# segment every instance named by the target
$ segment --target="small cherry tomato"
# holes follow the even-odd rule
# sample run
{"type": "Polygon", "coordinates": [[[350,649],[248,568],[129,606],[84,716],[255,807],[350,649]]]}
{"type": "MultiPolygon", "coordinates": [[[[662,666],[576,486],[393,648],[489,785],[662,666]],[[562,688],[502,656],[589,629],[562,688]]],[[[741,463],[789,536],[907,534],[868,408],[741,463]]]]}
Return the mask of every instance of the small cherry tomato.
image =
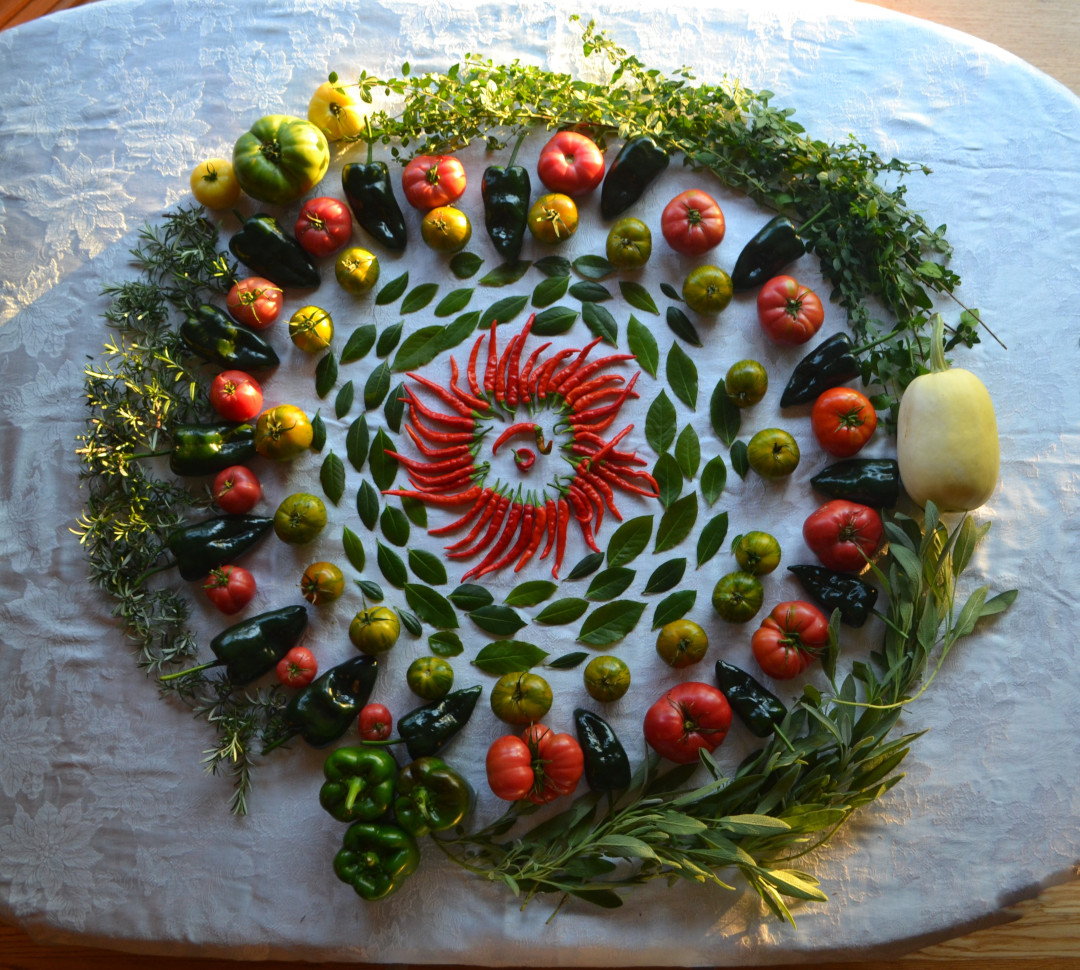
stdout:
{"type": "Polygon", "coordinates": [[[435,252],[450,254],[458,252],[466,246],[471,237],[471,223],[466,214],[455,206],[447,205],[435,208],[426,213],[421,222],[421,235],[424,242],[435,252]]]}
{"type": "Polygon", "coordinates": [[[815,437],[823,449],[830,454],[843,459],[857,454],[873,435],[877,425],[877,414],[869,398],[857,389],[848,387],[835,387],[824,391],[816,400],[811,411],[811,424],[815,437]]]}
{"type": "Polygon", "coordinates": [[[423,212],[455,202],[464,194],[467,182],[466,172],[461,162],[456,157],[445,155],[423,155],[412,158],[406,165],[402,174],[403,191],[409,204],[423,212]]]}
{"type": "Polygon", "coordinates": [[[351,295],[360,296],[370,291],[378,281],[380,270],[378,258],[369,251],[360,247],[351,247],[344,250],[339,254],[335,263],[335,276],[340,287],[351,295]]]}
{"type": "Polygon", "coordinates": [[[416,658],[412,661],[406,671],[406,678],[409,688],[419,697],[426,700],[436,700],[445,696],[453,686],[454,674],[451,665],[444,659],[432,656],[416,658]]]}
{"type": "Polygon", "coordinates": [[[313,605],[319,606],[337,600],[344,592],[344,576],[340,568],[331,562],[320,561],[307,566],[301,578],[300,587],[302,596],[313,605]]]}
{"type": "Polygon", "coordinates": [[[593,140],[586,135],[573,131],[563,131],[554,135],[541,150],[537,167],[540,180],[550,191],[576,197],[586,195],[600,185],[604,177],[605,165],[603,154],[593,140]]]}
{"type": "Polygon", "coordinates": [[[570,238],[577,230],[579,218],[576,203],[566,194],[551,193],[542,196],[534,202],[528,213],[527,222],[531,234],[539,241],[551,244],[560,243],[570,238]]]}
{"type": "Polygon", "coordinates": [[[661,227],[663,236],[671,248],[682,255],[693,257],[702,255],[719,244],[725,235],[725,220],[719,204],[706,192],[696,189],[690,189],[679,194],[666,205],[661,217],[661,227]]]}
{"type": "Polygon", "coordinates": [[[625,695],[630,686],[631,676],[629,666],[620,658],[605,654],[595,657],[586,665],[583,676],[586,690],[593,699],[606,703],[617,700],[625,695]]]}
{"type": "Polygon", "coordinates": [[[389,710],[385,705],[378,703],[369,703],[361,709],[358,719],[358,732],[361,739],[369,741],[377,741],[389,738],[393,729],[393,719],[389,710]]]}
{"type": "Polygon", "coordinates": [[[311,650],[304,646],[297,646],[290,649],[282,659],[276,664],[276,674],[280,683],[284,686],[298,688],[306,686],[312,682],[316,676],[318,671],[317,663],[311,650]]]}
{"type": "Polygon", "coordinates": [[[301,545],[311,542],[321,533],[327,522],[326,506],[319,497],[309,493],[294,493],[283,500],[275,511],[273,522],[275,534],[284,542],[295,545],[301,545]]]}
{"type": "Polygon", "coordinates": [[[665,624],[659,632],[656,642],[656,652],[671,667],[679,669],[698,663],[706,654],[709,644],[708,638],[703,628],[695,622],[685,619],[679,619],[665,624]]]}
{"type": "Polygon", "coordinates": [[[643,727],[646,741],[660,756],[679,764],[688,764],[698,761],[701,748],[711,752],[723,742],[730,727],[732,712],[725,696],[719,689],[709,684],[691,681],[679,684],[664,693],[646,712],[643,727]]]}
{"type": "Polygon", "coordinates": [[[190,174],[190,185],[192,193],[199,203],[213,210],[228,208],[236,203],[239,198],[241,189],[230,161],[222,158],[214,158],[201,162],[190,174]]]}
{"type": "Polygon", "coordinates": [[[698,313],[712,315],[719,313],[730,304],[733,293],[733,286],[730,276],[723,270],[713,265],[704,265],[693,268],[685,279],[682,288],[682,295],[689,308],[698,313]]]}
{"type": "Polygon", "coordinates": [[[733,623],[745,623],[757,614],[764,602],[764,591],[761,581],[755,576],[745,571],[735,571],[724,576],[715,584],[712,596],[712,603],[715,611],[723,620],[733,623]]]}
{"type": "Polygon", "coordinates": [[[800,459],[800,452],[796,441],[789,432],[776,428],[762,429],[753,435],[747,445],[747,456],[750,466],[762,477],[768,479],[777,479],[791,474],[796,468],[800,459]]]}
{"type": "Polygon", "coordinates": [[[217,374],[212,382],[209,394],[211,404],[220,416],[227,421],[240,422],[250,421],[262,411],[263,395],[260,383],[246,373],[238,370],[226,370],[217,374]]]}
{"type": "Polygon", "coordinates": [[[286,461],[297,457],[309,448],[315,435],[310,421],[302,409],[294,405],[283,404],[268,409],[260,415],[256,424],[255,445],[257,453],[266,458],[277,461],[286,461]]]}
{"type": "Polygon", "coordinates": [[[651,256],[652,248],[652,238],[650,228],[638,218],[626,217],[617,221],[609,231],[606,243],[606,255],[609,262],[618,269],[636,269],[645,265],[651,256]]]}
{"type": "Polygon", "coordinates": [[[829,642],[829,629],[828,620],[822,611],[812,604],[800,601],[781,602],[772,610],[752,637],[751,645],[755,657],[764,672],[775,679],[790,679],[803,672],[827,647],[829,642]]]}
{"type": "Polygon", "coordinates": [[[311,354],[320,353],[330,346],[334,333],[334,325],[331,315],[325,310],[317,306],[306,306],[297,310],[292,316],[289,322],[289,335],[295,346],[304,352],[311,354]]]}
{"type": "Polygon", "coordinates": [[[796,345],[804,343],[817,333],[824,321],[824,311],[820,298],[810,289],[800,284],[793,277],[782,275],[768,280],[757,295],[757,311],[761,327],[770,339],[778,343],[796,345]]]}
{"type": "Polygon", "coordinates": [[[294,235],[304,250],[317,258],[325,257],[338,250],[348,242],[352,233],[352,218],[349,208],[344,202],[332,197],[316,197],[306,201],[301,208],[294,227],[294,235]]]}
{"type": "Polygon", "coordinates": [[[269,280],[262,277],[248,277],[237,282],[231,287],[226,299],[227,308],[231,316],[238,322],[252,329],[261,330],[270,326],[279,316],[283,301],[283,290],[269,280]]]}
{"type": "Polygon", "coordinates": [[[841,499],[836,499],[822,505],[805,520],[802,533],[807,544],[824,566],[838,572],[860,572],[868,567],[868,562],[879,548],[884,537],[884,527],[880,514],[871,507],[841,499]]]}
{"type": "Polygon", "coordinates": [[[253,575],[242,567],[226,565],[212,571],[204,582],[203,587],[214,606],[223,614],[232,615],[243,609],[252,599],[256,590],[256,584],[253,575]]]}
{"type": "Polygon", "coordinates": [[[261,498],[261,488],[258,478],[246,466],[234,465],[222,470],[216,476],[212,486],[212,492],[215,503],[224,511],[231,514],[243,514],[251,511],[261,498]]]}
{"type": "Polygon", "coordinates": [[[728,370],[725,377],[725,389],[732,402],[739,408],[749,407],[763,400],[768,387],[768,377],[765,367],[755,360],[741,360],[732,365],[728,370]]]}
{"type": "Polygon", "coordinates": [[[756,576],[766,575],[776,569],[781,559],[781,548],[777,539],[770,534],[759,530],[754,530],[741,535],[734,540],[732,548],[736,560],[741,570],[756,576]]]}

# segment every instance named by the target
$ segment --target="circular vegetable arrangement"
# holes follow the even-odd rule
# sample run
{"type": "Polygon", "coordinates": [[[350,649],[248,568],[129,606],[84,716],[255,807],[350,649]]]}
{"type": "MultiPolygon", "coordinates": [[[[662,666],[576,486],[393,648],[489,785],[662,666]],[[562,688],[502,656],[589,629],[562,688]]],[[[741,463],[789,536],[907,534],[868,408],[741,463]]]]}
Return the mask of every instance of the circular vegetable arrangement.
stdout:
{"type": "MultiPolygon", "coordinates": [[[[178,210],[141,259],[146,277],[186,319],[146,313],[137,290],[120,287],[109,320],[156,354],[135,369],[165,376],[148,393],[127,373],[120,391],[100,369],[87,369],[87,395],[97,411],[79,450],[92,488],[82,533],[96,580],[113,595],[150,668],[185,667],[160,678],[195,708],[214,703],[221,737],[207,764],[230,768],[237,782],[233,809],[244,812],[255,760],[294,738],[320,748],[346,741],[326,758],[323,808],[349,826],[332,869],[365,900],[393,894],[419,866],[421,837],[470,870],[534,894],[551,889],[611,908],[640,881],[737,869],[776,915],[791,918],[785,898],[824,901],[813,875],[791,867],[797,845],[822,838],[893,783],[909,739],[889,735],[897,714],[956,641],[1012,601],[980,590],[954,623],[951,597],[979,535],[968,516],[948,531],[931,501],[919,518],[895,511],[901,484],[895,459],[855,457],[881,423],[890,432],[911,371],[897,374],[896,360],[920,361],[919,334],[930,323],[928,291],[952,293],[959,278],[928,257],[948,255],[944,240],[875,180],[890,166],[854,147],[812,144],[753,92],[657,78],[589,26],[585,49],[619,62],[621,75],[655,93],[622,89],[618,119],[606,87],[589,87],[601,112],[586,125],[550,90],[542,111],[520,96],[547,73],[469,60],[468,71],[438,76],[444,102],[433,104],[429,78],[331,80],[313,95],[308,121],[283,115],[260,119],[236,141],[235,178],[250,198],[297,206],[289,229],[267,214],[244,219],[221,253],[216,228],[195,209],[178,210]],[[699,410],[698,347],[723,355],[724,331],[750,289],[763,338],[786,348],[811,340],[825,321],[820,298],[788,272],[808,249],[818,256],[857,337],[866,337],[872,298],[906,323],[870,347],[833,335],[792,364],[780,407],[813,405],[812,431],[832,463],[810,481],[828,500],[802,524],[805,547],[818,561],[777,568],[788,553],[760,521],[728,542],[729,512],[711,509],[728,487],[728,465],[758,498],[742,507],[764,516],[770,491],[789,488],[803,458],[794,434],[755,411],[770,387],[765,366],[748,358],[724,363],[702,423],[679,417],[699,410]],[[297,605],[240,619],[209,642],[216,659],[197,665],[184,597],[145,586],[149,575],[174,565],[224,612],[242,612],[254,593],[254,576],[235,563],[271,533],[287,545],[326,544],[351,474],[360,475],[353,519],[334,554],[289,575],[293,594],[346,625],[350,660],[319,665],[320,643],[300,644],[308,608],[297,605]],[[689,261],[662,289],[673,341],[662,366],[657,331],[631,313],[620,333],[621,306],[662,319],[654,294],[640,280],[652,254],[647,192],[677,154],[788,214],[771,219],[731,257],[720,204],[702,187],[678,192],[655,222],[669,249],[689,261]],[[559,726],[557,696],[573,688],[585,705],[618,704],[631,688],[631,666],[612,652],[631,639],[655,643],[650,670],[633,672],[636,694],[719,653],[713,686],[698,675],[648,697],[640,731],[653,753],[635,771],[611,723],[595,710],[576,708],[573,735],[559,726]],[[502,261],[479,281],[492,289],[540,273],[533,289],[469,311],[475,286],[443,294],[430,324],[413,324],[441,287],[401,272],[381,282],[379,253],[405,250],[411,229],[460,281],[478,273],[488,243],[502,261]],[[753,165],[754,152],[704,155],[676,124],[626,138],[625,111],[641,122],[662,95],[676,118],[701,115],[735,142],[760,136],[730,118],[765,117],[795,166],[753,165]],[[517,140],[507,165],[488,165],[479,179],[484,219],[470,219],[466,164],[436,135],[456,118],[472,130],[512,127],[517,140]],[[456,686],[466,650],[472,667],[487,675],[490,716],[514,728],[491,743],[482,771],[444,751],[467,726],[486,685],[456,686]],[[562,833],[517,831],[512,865],[503,840],[525,808],[572,795],[585,779],[571,847],[562,833]],[[277,345],[310,370],[334,418],[276,397],[277,345]],[[841,625],[860,626],[876,613],[884,649],[838,680],[841,625]],[[341,169],[342,202],[322,180],[330,163],[325,139],[369,140],[367,160],[341,169]],[[869,226],[814,166],[836,166],[889,217],[869,226]],[[506,817],[471,833],[463,826],[474,803],[470,777],[512,804],[506,817]],[[566,256],[599,191],[605,253],[566,256]],[[539,195],[516,156],[530,130],[553,121],[559,129],[538,154],[539,195]],[[578,623],[574,651],[552,659],[527,633],[578,623]],[[423,703],[398,713],[371,696],[391,676],[423,703]],[[413,146],[399,181],[371,153],[377,141],[413,146]],[[738,763],[720,768],[721,744],[735,732],[764,740],[738,763]],[[316,292],[328,270],[350,309],[334,321],[316,292]],[[739,641],[758,667],[741,671],[701,624],[739,641]],[[816,679],[788,707],[757,675],[779,684],[804,675],[816,679]],[[468,72],[490,98],[508,98],[514,114],[496,114],[459,80],[468,72]],[[367,104],[382,88],[403,98],[404,110],[392,118],[367,104]],[[682,546],[689,546],[712,604],[699,604],[682,546]],[[403,320],[378,330],[364,315],[396,304],[403,320]],[[119,394],[129,393],[126,425],[109,423],[119,394]],[[799,583],[807,598],[776,600],[783,581],[799,583]],[[610,837],[631,835],[636,848],[623,859],[610,837]],[[278,503],[273,516],[255,514],[265,490],[278,503]],[[171,478],[158,478],[150,462],[167,454],[171,478]],[[318,483],[296,481],[318,454],[318,483]],[[288,342],[271,326],[287,304],[288,342]],[[647,578],[636,573],[646,554],[658,559],[647,578]],[[202,514],[207,491],[225,515],[202,514]],[[694,764],[710,778],[688,791],[694,764]],[[638,625],[653,601],[651,636],[638,625]],[[394,759],[381,745],[402,745],[407,757],[394,759]],[[735,564],[714,568],[726,544],[735,564]],[[915,270],[898,253],[927,256],[915,270]],[[569,689],[558,678],[583,664],[569,689]],[[591,337],[568,335],[580,318],[591,337]],[[491,589],[515,582],[498,604],[491,589]],[[868,393],[844,386],[863,376],[868,393]]],[[[192,189],[212,208],[233,190],[219,161],[193,172],[192,189]]],[[[976,340],[973,315],[957,327],[956,341],[976,340]]],[[[929,463],[913,457],[922,485],[929,463]]]]}

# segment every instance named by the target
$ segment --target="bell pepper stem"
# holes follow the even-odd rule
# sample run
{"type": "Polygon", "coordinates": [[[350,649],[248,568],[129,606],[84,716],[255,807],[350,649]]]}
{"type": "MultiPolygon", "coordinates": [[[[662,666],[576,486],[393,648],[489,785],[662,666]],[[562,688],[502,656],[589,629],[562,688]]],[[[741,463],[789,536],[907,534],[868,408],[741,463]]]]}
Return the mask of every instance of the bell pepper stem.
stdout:
{"type": "Polygon", "coordinates": [[[348,788],[344,804],[345,810],[351,811],[356,799],[362,791],[364,787],[364,780],[356,776],[351,776],[348,781],[348,788]]]}

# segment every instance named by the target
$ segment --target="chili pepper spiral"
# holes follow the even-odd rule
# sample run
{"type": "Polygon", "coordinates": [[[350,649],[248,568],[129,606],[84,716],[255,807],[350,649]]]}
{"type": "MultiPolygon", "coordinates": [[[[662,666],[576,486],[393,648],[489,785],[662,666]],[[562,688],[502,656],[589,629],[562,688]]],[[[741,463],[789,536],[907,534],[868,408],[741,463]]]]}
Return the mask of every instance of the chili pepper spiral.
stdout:
{"type": "MultiPolygon", "coordinates": [[[[564,348],[544,357],[552,343],[544,342],[524,354],[535,315],[500,349],[497,321],[476,338],[470,353],[462,387],[457,361],[450,357],[450,379],[444,384],[413,372],[407,375],[417,386],[403,388],[407,419],[404,428],[421,456],[413,458],[388,450],[406,472],[411,487],[387,489],[383,494],[408,497],[437,506],[469,506],[457,520],[429,530],[431,536],[448,536],[468,528],[466,535],[444,547],[450,560],[477,560],[463,575],[463,581],[511,566],[517,572],[533,559],[552,559],[552,577],[559,578],[570,519],[576,520],[586,545],[597,551],[596,537],[606,512],[622,520],[615,496],[618,490],[651,499],[660,496],[657,483],[638,454],[617,448],[635,427],[628,424],[610,438],[604,437],[627,401],[638,396],[634,388],[640,371],[627,380],[611,367],[635,359],[633,354],[616,353],[589,360],[601,337],[580,348],[564,348]],[[527,419],[510,421],[491,444],[491,455],[517,436],[531,436],[540,454],[550,454],[553,443],[531,415],[544,408],[559,415],[553,430],[568,438],[563,447],[569,455],[571,475],[554,477],[540,495],[523,491],[523,483],[486,482],[490,463],[477,460],[485,437],[497,416],[516,418],[520,407],[531,411],[527,419]]],[[[534,459],[515,463],[523,473],[533,466],[534,459]]]]}

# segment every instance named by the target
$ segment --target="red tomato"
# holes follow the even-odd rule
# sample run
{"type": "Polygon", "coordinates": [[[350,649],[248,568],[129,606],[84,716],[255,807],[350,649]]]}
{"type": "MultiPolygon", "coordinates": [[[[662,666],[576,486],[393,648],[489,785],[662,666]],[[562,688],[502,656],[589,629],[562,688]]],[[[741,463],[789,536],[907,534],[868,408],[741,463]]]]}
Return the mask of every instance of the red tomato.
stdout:
{"type": "Polygon", "coordinates": [[[462,163],[453,156],[433,156],[421,155],[413,158],[404,168],[402,178],[403,189],[407,200],[412,206],[422,211],[426,211],[452,203],[462,196],[466,187],[467,177],[462,163]]]}
{"type": "Polygon", "coordinates": [[[378,703],[369,703],[360,710],[358,721],[358,732],[361,740],[374,741],[384,740],[390,737],[393,727],[393,719],[389,710],[385,705],[378,703]]]}
{"type": "Polygon", "coordinates": [[[702,190],[690,189],[679,194],[666,205],[661,217],[661,228],[663,236],[671,248],[680,254],[693,257],[701,255],[718,245],[723,239],[725,232],[725,220],[719,204],[709,195],[702,190]]]}
{"type": "Polygon", "coordinates": [[[777,604],[752,637],[752,648],[755,658],[764,672],[775,679],[790,679],[803,672],[829,644],[828,620],[822,611],[812,604],[801,601],[789,601],[777,604]]]}
{"type": "Polygon", "coordinates": [[[312,682],[317,674],[318,669],[316,660],[310,649],[304,646],[297,646],[290,649],[276,666],[276,672],[279,682],[284,686],[297,688],[306,686],[312,682]]]}
{"type": "Polygon", "coordinates": [[[873,508],[846,500],[838,499],[825,503],[806,519],[803,526],[803,535],[807,544],[824,566],[835,571],[848,572],[861,572],[882,543],[884,528],[880,514],[873,508]]]}
{"type": "Polygon", "coordinates": [[[644,720],[644,733],[647,743],[661,756],[680,764],[688,764],[698,760],[701,748],[711,752],[723,742],[731,724],[732,712],[725,696],[720,690],[706,683],[690,681],[676,685],[661,696],[647,711],[644,720]]]}
{"type": "Polygon", "coordinates": [[[490,746],[486,756],[486,772],[489,785],[492,791],[498,798],[508,801],[518,801],[527,797],[532,790],[535,779],[535,775],[532,765],[532,755],[527,744],[517,735],[505,735],[496,739],[490,746]]]}
{"type": "Polygon", "coordinates": [[[528,800],[535,804],[543,804],[574,791],[584,772],[584,756],[580,745],[575,738],[566,733],[556,733],[542,724],[533,724],[526,729],[522,736],[508,735],[499,738],[490,746],[486,759],[487,778],[492,791],[497,797],[509,801],[528,800]]]}
{"type": "Polygon", "coordinates": [[[212,571],[204,583],[203,587],[212,603],[221,612],[227,615],[235,614],[244,608],[254,596],[256,589],[255,580],[251,573],[241,567],[226,565],[212,571]]]}
{"type": "Polygon", "coordinates": [[[302,206],[295,224],[294,234],[304,250],[318,258],[327,256],[341,248],[350,240],[352,232],[352,216],[346,204],[332,197],[317,197],[309,200],[302,206]]]}
{"type": "Polygon", "coordinates": [[[231,287],[226,300],[228,311],[236,321],[253,329],[264,329],[270,326],[278,316],[281,310],[283,301],[283,290],[270,280],[260,277],[248,277],[237,282],[231,287]]]}
{"type": "Polygon", "coordinates": [[[234,465],[222,470],[215,478],[212,488],[213,497],[216,504],[226,512],[233,514],[243,514],[252,510],[261,497],[261,487],[258,479],[246,466],[234,465]]]}
{"type": "Polygon", "coordinates": [[[758,293],[757,306],[759,321],[763,330],[775,342],[794,345],[803,344],[816,334],[824,322],[824,311],[820,298],[812,291],[789,276],[781,275],[768,280],[758,293]]]}
{"type": "Polygon", "coordinates": [[[260,384],[252,377],[246,373],[238,370],[228,370],[219,373],[212,382],[209,394],[211,404],[221,417],[228,421],[242,422],[251,420],[261,413],[263,402],[263,396],[260,384]]]}
{"type": "Polygon", "coordinates": [[[537,169],[541,181],[550,191],[576,197],[583,196],[594,190],[603,180],[605,169],[604,157],[595,142],[586,135],[573,131],[562,131],[553,136],[540,152],[537,169]]]}
{"type": "Polygon", "coordinates": [[[836,457],[849,457],[855,455],[873,435],[877,425],[877,415],[868,397],[857,389],[846,387],[834,387],[823,392],[814,403],[811,416],[813,432],[822,448],[836,457]]]}

